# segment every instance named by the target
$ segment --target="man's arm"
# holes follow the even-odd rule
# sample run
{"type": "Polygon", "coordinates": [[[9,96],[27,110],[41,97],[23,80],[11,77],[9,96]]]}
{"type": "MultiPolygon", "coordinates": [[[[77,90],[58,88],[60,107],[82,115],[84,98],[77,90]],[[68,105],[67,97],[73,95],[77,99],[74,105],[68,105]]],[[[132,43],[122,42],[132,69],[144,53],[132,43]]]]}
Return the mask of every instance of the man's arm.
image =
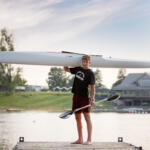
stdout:
{"type": "Polygon", "coordinates": [[[67,66],[65,66],[64,69],[66,72],[70,72],[70,68],[67,66]]]}
{"type": "Polygon", "coordinates": [[[91,84],[90,87],[91,85],[91,92],[90,97],[91,101],[91,105],[94,105],[95,99],[95,84],[91,84]]]}

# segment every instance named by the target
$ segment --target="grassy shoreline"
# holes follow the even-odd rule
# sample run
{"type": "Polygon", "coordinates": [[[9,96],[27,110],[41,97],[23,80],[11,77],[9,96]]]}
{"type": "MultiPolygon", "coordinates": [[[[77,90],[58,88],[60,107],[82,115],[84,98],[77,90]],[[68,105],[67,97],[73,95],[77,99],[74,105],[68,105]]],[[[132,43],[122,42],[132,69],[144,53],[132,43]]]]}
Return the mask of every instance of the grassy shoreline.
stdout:
{"type": "MultiPolygon", "coordinates": [[[[7,96],[6,93],[2,92],[0,92],[0,109],[5,108],[5,109],[9,109],[13,108],[15,109],[32,110],[49,110],[53,111],[62,110],[71,109],[72,103],[72,93],[70,92],[18,92],[13,95],[7,96]]],[[[113,105],[109,103],[107,103],[109,104],[105,103],[104,107],[110,107],[113,105]]]]}
{"type": "Polygon", "coordinates": [[[72,94],[68,92],[19,92],[17,93],[13,94],[15,95],[8,96],[4,93],[0,93],[0,106],[3,107],[8,108],[25,109],[29,110],[32,109],[39,109],[46,110],[67,109],[71,107],[72,98],[72,94]]]}

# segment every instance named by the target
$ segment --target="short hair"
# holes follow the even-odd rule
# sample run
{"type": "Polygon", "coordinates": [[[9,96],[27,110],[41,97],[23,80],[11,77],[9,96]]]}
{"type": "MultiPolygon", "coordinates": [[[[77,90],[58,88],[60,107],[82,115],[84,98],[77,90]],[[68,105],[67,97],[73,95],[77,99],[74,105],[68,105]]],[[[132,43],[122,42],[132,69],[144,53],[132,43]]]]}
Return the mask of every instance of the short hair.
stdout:
{"type": "Polygon", "coordinates": [[[82,60],[92,61],[91,60],[91,56],[89,55],[84,55],[83,57],[82,55],[82,60]]]}

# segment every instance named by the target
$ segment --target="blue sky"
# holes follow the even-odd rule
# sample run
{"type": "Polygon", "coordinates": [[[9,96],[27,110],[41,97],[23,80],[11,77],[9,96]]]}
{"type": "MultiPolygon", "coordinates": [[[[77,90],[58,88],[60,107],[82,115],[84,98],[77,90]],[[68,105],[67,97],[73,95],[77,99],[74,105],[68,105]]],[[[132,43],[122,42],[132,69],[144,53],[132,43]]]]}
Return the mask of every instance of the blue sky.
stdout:
{"type": "MultiPolygon", "coordinates": [[[[94,54],[98,54],[106,56],[111,56],[115,58],[123,58],[139,60],[149,60],[150,56],[150,0],[43,0],[19,0],[21,1],[13,0],[0,0],[0,28],[6,27],[14,36],[15,51],[63,51],[61,50],[83,53],[94,54]]],[[[49,69],[49,67],[43,66],[34,66],[18,65],[23,67],[23,76],[28,80],[28,84],[46,85],[45,79],[46,80],[49,69]]],[[[112,83],[116,80],[118,69],[102,69],[103,83],[110,87],[112,83]]],[[[150,69],[127,69],[127,73],[134,72],[150,72],[150,69]]]]}

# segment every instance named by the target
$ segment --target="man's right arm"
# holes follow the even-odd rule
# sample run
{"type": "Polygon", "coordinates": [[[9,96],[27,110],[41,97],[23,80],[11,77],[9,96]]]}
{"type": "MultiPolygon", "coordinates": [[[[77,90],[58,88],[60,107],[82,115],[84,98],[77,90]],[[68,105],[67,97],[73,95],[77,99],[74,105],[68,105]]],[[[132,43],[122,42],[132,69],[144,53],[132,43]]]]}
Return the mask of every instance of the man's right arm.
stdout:
{"type": "Polygon", "coordinates": [[[67,66],[65,66],[64,69],[66,72],[70,72],[70,68],[67,66]]]}

